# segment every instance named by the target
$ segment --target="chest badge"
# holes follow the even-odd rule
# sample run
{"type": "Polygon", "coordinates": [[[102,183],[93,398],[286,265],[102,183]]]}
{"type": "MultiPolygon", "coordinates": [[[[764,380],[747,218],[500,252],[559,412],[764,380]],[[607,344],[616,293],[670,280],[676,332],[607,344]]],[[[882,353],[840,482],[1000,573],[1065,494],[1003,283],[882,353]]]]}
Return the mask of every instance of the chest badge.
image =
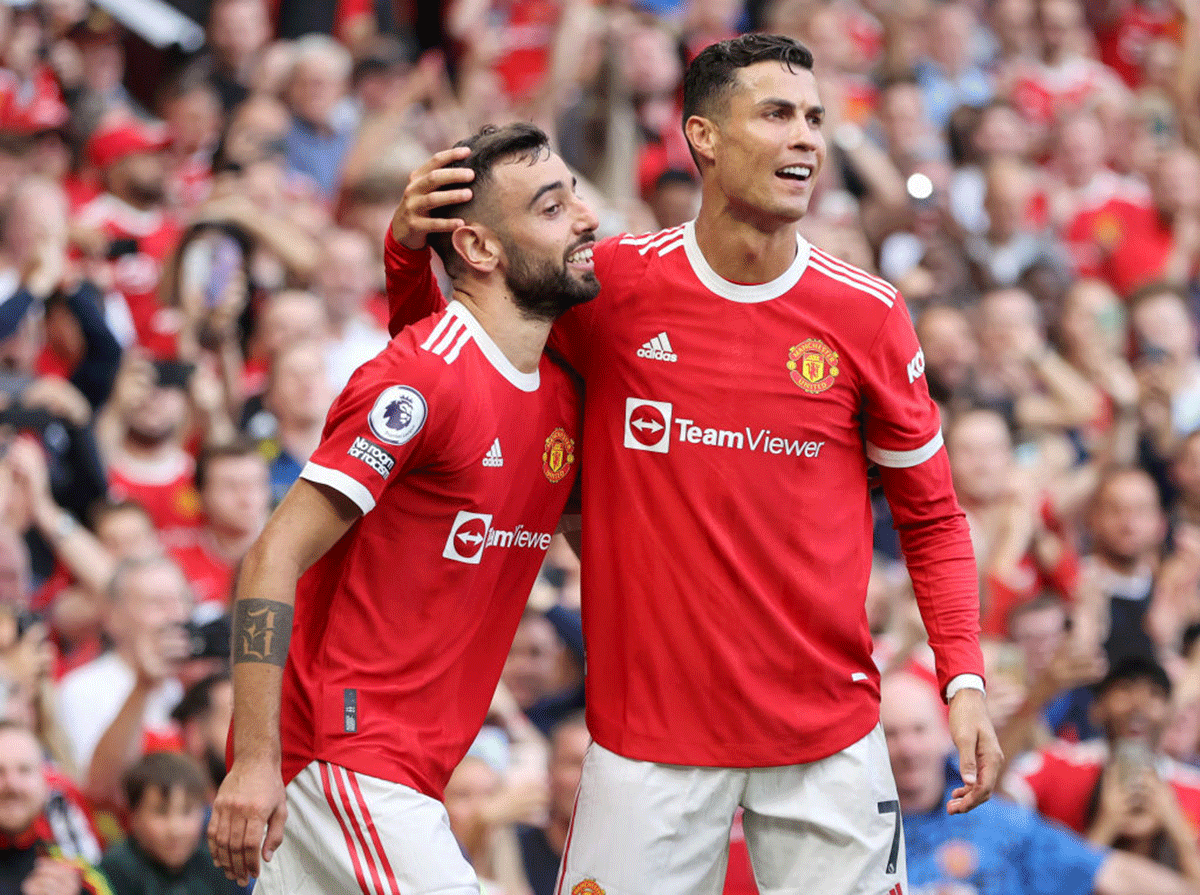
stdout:
{"type": "Polygon", "coordinates": [[[570,438],[562,427],[557,427],[546,440],[543,456],[543,471],[547,479],[552,483],[556,483],[560,481],[566,476],[575,460],[573,451],[575,442],[570,438]]]}
{"type": "Polygon", "coordinates": [[[808,339],[789,348],[787,366],[792,381],[808,394],[818,394],[830,388],[839,372],[838,365],[838,354],[819,339],[808,339]]]}

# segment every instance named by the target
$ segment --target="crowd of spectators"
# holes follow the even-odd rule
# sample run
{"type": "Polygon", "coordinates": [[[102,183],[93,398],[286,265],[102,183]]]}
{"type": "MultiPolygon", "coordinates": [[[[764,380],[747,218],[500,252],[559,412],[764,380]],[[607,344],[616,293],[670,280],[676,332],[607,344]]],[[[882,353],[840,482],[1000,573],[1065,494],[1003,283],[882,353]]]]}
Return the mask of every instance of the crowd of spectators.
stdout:
{"type": "MultiPolygon", "coordinates": [[[[684,65],[704,45],[749,29],[789,34],[813,49],[830,153],[802,232],[829,253],[888,278],[906,295],[924,351],[914,363],[942,408],[944,437],[978,559],[990,707],[1010,762],[996,819],[945,818],[938,804],[954,778],[924,639],[885,502],[879,499],[868,612],[884,682],[884,721],[907,825],[912,893],[1157,892],[1200,881],[1200,35],[1199,0],[380,0],[168,0],[204,28],[203,46],[156,45],[133,5],[66,0],[2,0],[0,25],[0,893],[233,891],[212,869],[199,831],[221,775],[231,704],[228,607],[236,565],[317,444],[331,397],[387,342],[382,239],[413,168],[484,124],[531,119],[548,131],[601,217],[601,236],[671,227],[695,216],[700,186],[679,123],[684,65]],[[1022,864],[1043,848],[1054,860],[1022,864]]],[[[551,893],[585,747],[578,565],[557,541],[522,622],[487,726],[445,792],[450,824],[489,893],[551,893]]],[[[755,891],[735,824],[727,892],[755,891]]]]}

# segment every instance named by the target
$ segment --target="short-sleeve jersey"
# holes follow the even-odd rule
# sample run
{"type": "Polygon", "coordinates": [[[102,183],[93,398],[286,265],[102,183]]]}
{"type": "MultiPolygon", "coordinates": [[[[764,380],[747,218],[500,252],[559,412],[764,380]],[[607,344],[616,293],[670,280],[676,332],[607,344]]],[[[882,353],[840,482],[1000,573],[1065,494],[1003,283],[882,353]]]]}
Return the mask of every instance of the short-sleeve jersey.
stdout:
{"type": "MultiPolygon", "coordinates": [[[[593,250],[601,296],[562,315],[550,342],[585,379],[587,396],[584,432],[590,471],[583,470],[583,616],[587,650],[588,727],[599,744],[629,758],[687,765],[766,766],[810,761],[828,756],[865,736],[878,720],[879,680],[863,604],[873,544],[867,466],[933,470],[934,486],[960,516],[948,478],[938,415],[923,378],[924,358],[901,296],[889,285],[799,240],[795,261],[773,282],[742,286],[723,279],[705,262],[691,223],[656,234],[605,240],[593,250]]],[[[971,591],[956,624],[963,639],[941,651],[949,673],[980,672],[975,654],[977,596],[971,591]]]]}
{"type": "Polygon", "coordinates": [[[283,680],[281,731],[284,778],[289,780],[313,759],[329,761],[368,775],[401,783],[436,798],[480,728],[529,593],[574,480],[579,461],[579,400],[575,385],[562,369],[543,356],[536,373],[523,373],[512,366],[465,306],[453,302],[447,309],[402,331],[378,356],[360,367],[330,409],[321,443],[302,472],[302,478],[336,490],[354,502],[363,514],[342,539],[302,576],[297,589],[292,640],[283,680]]]}

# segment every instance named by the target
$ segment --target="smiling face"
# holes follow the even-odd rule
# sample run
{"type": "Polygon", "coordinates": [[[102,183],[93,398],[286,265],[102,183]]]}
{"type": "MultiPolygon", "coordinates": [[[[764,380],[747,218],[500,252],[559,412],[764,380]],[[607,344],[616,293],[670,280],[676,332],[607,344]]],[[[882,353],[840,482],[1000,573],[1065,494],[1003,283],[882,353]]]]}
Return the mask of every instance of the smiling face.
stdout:
{"type": "Polygon", "coordinates": [[[598,220],[590,207],[575,193],[575,179],[561,158],[547,153],[534,161],[518,160],[497,165],[492,174],[486,219],[503,249],[505,282],[520,310],[530,318],[551,320],[568,308],[594,298],[599,290],[592,263],[592,252],[598,220]]]}
{"type": "Polygon", "coordinates": [[[688,135],[701,159],[702,171],[709,164],[713,169],[706,172],[740,218],[796,222],[806,214],[816,179],[825,157],[826,147],[821,128],[824,116],[813,71],[801,68],[792,69],[778,61],[764,61],[738,69],[726,101],[715,105],[711,119],[694,116],[687,121],[688,135]]]}

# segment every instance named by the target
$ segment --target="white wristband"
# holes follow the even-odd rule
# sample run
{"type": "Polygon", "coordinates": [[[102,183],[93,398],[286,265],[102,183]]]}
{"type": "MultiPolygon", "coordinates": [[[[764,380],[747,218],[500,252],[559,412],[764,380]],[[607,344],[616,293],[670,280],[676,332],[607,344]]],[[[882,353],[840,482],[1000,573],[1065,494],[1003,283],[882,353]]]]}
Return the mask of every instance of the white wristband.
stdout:
{"type": "Polygon", "coordinates": [[[960,674],[951,679],[947,686],[945,694],[947,701],[951,700],[958,691],[964,689],[975,689],[986,694],[983,678],[976,674],[960,674]]]}

